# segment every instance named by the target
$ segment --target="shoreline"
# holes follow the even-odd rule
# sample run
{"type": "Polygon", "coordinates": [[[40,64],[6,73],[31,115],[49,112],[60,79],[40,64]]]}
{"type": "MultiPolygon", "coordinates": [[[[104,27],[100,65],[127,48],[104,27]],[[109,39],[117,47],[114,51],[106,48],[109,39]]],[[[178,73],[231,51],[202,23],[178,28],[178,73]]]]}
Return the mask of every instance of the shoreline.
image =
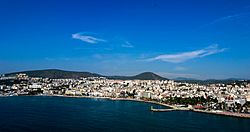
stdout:
{"type": "MultiPolygon", "coordinates": [[[[75,96],[57,95],[26,95],[29,96],[39,96],[56,97],[73,98],[81,98],[98,99],[104,99],[114,101],[132,101],[146,103],[154,104],[166,107],[168,107],[177,111],[191,111],[201,113],[207,114],[211,114],[221,116],[233,117],[240,118],[250,119],[250,114],[242,113],[237,113],[225,111],[219,112],[213,111],[209,111],[194,109],[184,108],[180,108],[176,106],[162,103],[154,101],[150,101],[137,99],[127,98],[118,98],[104,97],[86,96],[75,96]]],[[[1,97],[14,97],[12,96],[0,96],[1,97]]]]}
{"type": "MultiPolygon", "coordinates": [[[[158,102],[154,101],[141,100],[137,99],[127,98],[119,98],[103,97],[87,96],[73,96],[57,95],[40,95],[43,96],[60,97],[73,98],[83,98],[98,99],[105,99],[113,101],[132,101],[145,103],[149,103],[159,105],[166,107],[168,107],[172,109],[175,109],[176,107],[171,105],[158,102]]],[[[39,94],[38,96],[40,96],[39,94]]]]}
{"type": "Polygon", "coordinates": [[[211,114],[220,116],[233,117],[241,118],[250,119],[250,114],[242,113],[237,113],[225,111],[219,112],[208,111],[200,110],[194,109],[196,110],[192,110],[192,111],[200,113],[209,114],[211,114]]]}

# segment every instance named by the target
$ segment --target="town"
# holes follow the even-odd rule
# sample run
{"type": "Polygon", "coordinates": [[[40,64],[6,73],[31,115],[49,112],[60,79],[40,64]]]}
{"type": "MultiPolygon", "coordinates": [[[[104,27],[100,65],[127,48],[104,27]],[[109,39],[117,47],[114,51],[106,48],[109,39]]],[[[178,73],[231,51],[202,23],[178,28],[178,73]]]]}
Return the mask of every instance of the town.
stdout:
{"type": "Polygon", "coordinates": [[[192,83],[178,82],[171,80],[114,80],[103,77],[91,77],[76,79],[55,79],[34,77],[30,77],[25,74],[16,74],[15,76],[9,77],[2,76],[0,79],[0,96],[25,96],[29,95],[52,96],[56,96],[99,97],[117,99],[129,99],[149,101],[159,102],[160,103],[178,107],[193,109],[208,111],[224,112],[243,113],[250,113],[250,83],[243,80],[237,83],[227,84],[218,83],[214,84],[204,84],[204,85],[192,83]]]}

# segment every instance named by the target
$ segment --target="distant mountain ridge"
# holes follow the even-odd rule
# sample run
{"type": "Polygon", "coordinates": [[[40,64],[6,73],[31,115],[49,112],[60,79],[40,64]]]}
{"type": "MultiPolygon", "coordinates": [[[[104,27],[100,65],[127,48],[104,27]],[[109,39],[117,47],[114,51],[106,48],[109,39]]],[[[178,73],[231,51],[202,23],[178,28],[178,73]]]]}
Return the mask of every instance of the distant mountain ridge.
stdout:
{"type": "Polygon", "coordinates": [[[12,76],[16,74],[23,73],[24,73],[31,77],[39,77],[56,79],[60,78],[64,79],[71,78],[75,79],[83,77],[105,77],[109,79],[113,79],[128,80],[167,80],[169,79],[160,76],[154,73],[150,72],[146,72],[133,76],[106,76],[94,73],[86,72],[67,71],[57,69],[48,69],[44,70],[36,70],[28,71],[16,72],[5,74],[7,76],[12,76]]]}
{"type": "Polygon", "coordinates": [[[191,83],[196,84],[216,84],[220,83],[227,84],[232,84],[244,81],[246,82],[250,82],[250,80],[246,79],[228,78],[230,79],[220,79],[222,80],[218,79],[214,79],[200,80],[196,79],[184,80],[177,80],[177,79],[174,81],[179,82],[191,83]]]}
{"type": "MultiPolygon", "coordinates": [[[[44,70],[37,70],[25,71],[9,73],[5,74],[5,76],[12,76],[19,73],[24,73],[31,77],[39,77],[57,79],[78,79],[82,77],[105,77],[109,79],[120,80],[169,80],[169,79],[162,77],[152,72],[144,72],[137,75],[131,76],[107,76],[99,74],[88,72],[68,71],[56,69],[46,69],[44,70]]],[[[214,79],[202,80],[190,78],[186,78],[180,77],[179,78],[172,79],[176,81],[177,82],[182,82],[200,84],[205,84],[220,83],[224,83],[228,84],[231,83],[239,82],[239,80],[244,80],[242,79],[232,78],[221,80],[214,79]]]]}
{"type": "Polygon", "coordinates": [[[99,77],[103,76],[98,74],[87,72],[81,72],[71,71],[67,71],[56,69],[47,69],[45,70],[37,70],[27,71],[17,72],[5,74],[6,76],[10,76],[21,73],[24,73],[31,77],[35,77],[52,78],[63,78],[63,79],[67,78],[71,78],[88,77],[99,77]]]}
{"type": "Polygon", "coordinates": [[[182,77],[179,77],[172,79],[178,81],[191,80],[196,80],[198,79],[190,78],[182,77]]]}
{"type": "Polygon", "coordinates": [[[160,76],[154,73],[150,72],[143,72],[143,73],[133,76],[108,76],[107,78],[113,79],[126,80],[167,80],[169,79],[160,76]]]}

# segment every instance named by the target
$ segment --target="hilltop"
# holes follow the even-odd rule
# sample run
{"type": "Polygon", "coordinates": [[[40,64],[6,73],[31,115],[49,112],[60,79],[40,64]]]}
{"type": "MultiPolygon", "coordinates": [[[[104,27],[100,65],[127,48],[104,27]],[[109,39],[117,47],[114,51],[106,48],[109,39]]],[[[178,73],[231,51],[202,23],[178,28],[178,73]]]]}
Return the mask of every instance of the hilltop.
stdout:
{"type": "Polygon", "coordinates": [[[141,73],[137,75],[133,76],[109,76],[101,75],[96,73],[86,72],[68,71],[61,70],[57,69],[46,69],[44,70],[38,70],[26,71],[16,72],[5,74],[7,76],[12,76],[16,74],[23,73],[24,73],[31,77],[36,77],[51,78],[55,79],[62,78],[62,79],[71,78],[75,79],[83,77],[105,77],[109,79],[113,79],[128,80],[167,80],[167,78],[162,77],[156,74],[151,72],[147,72],[141,73]]]}
{"type": "Polygon", "coordinates": [[[68,78],[72,78],[74,79],[82,77],[99,77],[103,76],[98,74],[87,72],[81,72],[71,71],[67,71],[56,69],[48,69],[44,70],[39,70],[25,71],[10,73],[6,74],[6,76],[12,76],[16,74],[23,73],[24,73],[31,77],[36,77],[51,78],[56,79],[61,78],[63,79],[68,78]]]}

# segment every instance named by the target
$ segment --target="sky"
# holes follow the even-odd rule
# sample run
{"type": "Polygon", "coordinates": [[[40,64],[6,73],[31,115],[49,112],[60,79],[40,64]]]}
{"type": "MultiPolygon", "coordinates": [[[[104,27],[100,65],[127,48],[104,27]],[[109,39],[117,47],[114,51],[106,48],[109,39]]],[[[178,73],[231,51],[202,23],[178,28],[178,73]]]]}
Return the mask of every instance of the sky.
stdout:
{"type": "Polygon", "coordinates": [[[51,0],[0,0],[0,73],[5,73],[28,70],[47,69],[58,69],[76,71],[85,71],[97,73],[105,75],[135,75],[139,73],[147,71],[154,72],[162,76],[169,78],[183,77],[201,79],[216,79],[239,78],[250,79],[250,0],[244,0],[142,0],[51,0]]]}

